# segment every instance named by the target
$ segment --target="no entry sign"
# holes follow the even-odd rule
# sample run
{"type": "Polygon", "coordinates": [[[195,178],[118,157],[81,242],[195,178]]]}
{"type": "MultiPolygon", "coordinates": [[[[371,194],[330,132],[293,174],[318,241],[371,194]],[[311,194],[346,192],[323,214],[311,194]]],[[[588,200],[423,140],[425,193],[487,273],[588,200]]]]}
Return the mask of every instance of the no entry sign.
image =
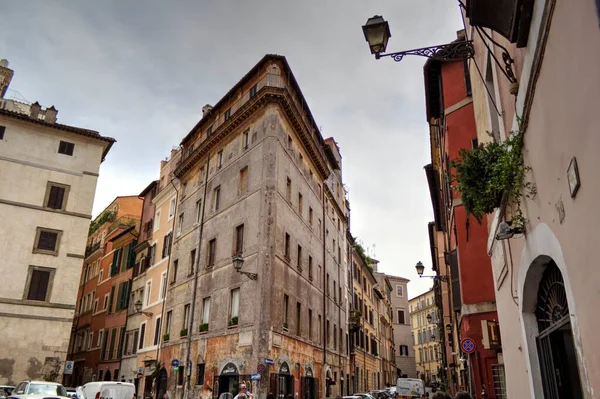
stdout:
{"type": "Polygon", "coordinates": [[[474,352],[476,348],[475,342],[470,338],[465,338],[461,340],[460,344],[461,350],[467,354],[470,354],[474,352]]]}

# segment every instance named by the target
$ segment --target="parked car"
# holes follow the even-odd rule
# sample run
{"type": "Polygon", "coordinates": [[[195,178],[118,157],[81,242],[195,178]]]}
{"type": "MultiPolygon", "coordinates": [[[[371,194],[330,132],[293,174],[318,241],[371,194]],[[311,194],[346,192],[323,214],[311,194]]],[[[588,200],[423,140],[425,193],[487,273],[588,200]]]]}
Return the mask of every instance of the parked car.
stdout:
{"type": "Polygon", "coordinates": [[[345,396],[341,399],[363,399],[359,396],[345,396]]]}
{"type": "Polygon", "coordinates": [[[67,394],[70,398],[75,399],[79,399],[77,394],[76,392],[76,388],[70,387],[65,387],[65,389],[67,392],[67,394]]]}
{"type": "Polygon", "coordinates": [[[375,399],[371,394],[367,393],[356,393],[353,395],[358,396],[362,399],[375,399]]]}
{"type": "Polygon", "coordinates": [[[8,399],[37,399],[41,396],[63,399],[72,399],[67,396],[65,388],[59,383],[43,381],[29,381],[27,380],[20,383],[12,392],[8,399]]]}
{"type": "Polygon", "coordinates": [[[133,383],[121,382],[115,382],[107,381],[103,382],[97,381],[99,382],[90,382],[77,388],[78,399],[98,399],[102,398],[119,399],[135,399],[135,386],[133,383]]]}
{"type": "Polygon", "coordinates": [[[11,395],[11,394],[15,387],[13,386],[4,385],[0,385],[0,399],[2,399],[6,398],[11,395]]]}

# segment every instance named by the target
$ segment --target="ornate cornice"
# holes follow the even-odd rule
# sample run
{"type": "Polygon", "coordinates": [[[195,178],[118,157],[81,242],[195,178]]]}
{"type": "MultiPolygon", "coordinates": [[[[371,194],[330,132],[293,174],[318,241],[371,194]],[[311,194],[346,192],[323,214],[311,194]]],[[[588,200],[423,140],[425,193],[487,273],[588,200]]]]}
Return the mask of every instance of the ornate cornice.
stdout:
{"type": "Polygon", "coordinates": [[[180,178],[190,171],[205,156],[236,129],[260,109],[272,103],[278,104],[284,112],[286,117],[298,135],[303,145],[309,156],[316,166],[319,173],[324,181],[329,175],[329,170],[327,166],[323,148],[319,148],[318,144],[314,141],[287,89],[270,86],[265,86],[259,90],[255,97],[249,100],[236,111],[229,120],[225,122],[196,148],[189,156],[182,160],[175,170],[175,176],[180,178]]]}

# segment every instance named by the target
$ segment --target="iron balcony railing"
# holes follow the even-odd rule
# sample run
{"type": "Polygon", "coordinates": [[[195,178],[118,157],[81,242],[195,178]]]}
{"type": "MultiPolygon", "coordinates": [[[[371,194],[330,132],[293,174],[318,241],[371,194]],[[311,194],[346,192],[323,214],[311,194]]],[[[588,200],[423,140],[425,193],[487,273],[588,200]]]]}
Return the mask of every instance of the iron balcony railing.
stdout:
{"type": "Polygon", "coordinates": [[[109,234],[116,229],[120,227],[128,227],[136,225],[137,221],[138,223],[141,217],[134,215],[125,215],[123,216],[122,216],[111,224],[108,230],[108,234],[109,234]]]}
{"type": "Polygon", "coordinates": [[[87,246],[86,248],[85,257],[87,258],[97,250],[100,248],[101,244],[101,242],[99,241],[97,242],[87,246]]]}

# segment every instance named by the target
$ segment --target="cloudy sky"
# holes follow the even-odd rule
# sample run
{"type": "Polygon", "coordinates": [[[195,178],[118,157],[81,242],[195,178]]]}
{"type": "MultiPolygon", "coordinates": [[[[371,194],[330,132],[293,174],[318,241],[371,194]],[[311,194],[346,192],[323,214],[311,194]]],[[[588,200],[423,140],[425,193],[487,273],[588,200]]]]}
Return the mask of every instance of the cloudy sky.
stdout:
{"type": "Polygon", "coordinates": [[[344,180],[349,189],[352,212],[352,234],[360,239],[381,262],[381,271],[410,278],[409,293],[410,298],[430,288],[429,278],[419,280],[413,267],[419,259],[429,268],[427,224],[433,217],[423,166],[429,162],[422,69],[425,58],[409,57],[397,64],[388,58],[377,61],[371,56],[361,30],[368,17],[379,14],[389,21],[392,34],[387,50],[396,51],[453,41],[462,25],[456,0],[388,0],[304,0],[134,1],[11,1],[0,4],[0,58],[7,58],[15,74],[11,87],[26,99],[59,109],[58,122],[94,129],[118,140],[102,166],[94,207],[95,216],[117,195],[138,194],[148,183],[158,177],[159,164],[199,120],[203,104],[213,104],[266,53],[286,55],[324,137],[334,136],[342,151],[344,180]]]}

